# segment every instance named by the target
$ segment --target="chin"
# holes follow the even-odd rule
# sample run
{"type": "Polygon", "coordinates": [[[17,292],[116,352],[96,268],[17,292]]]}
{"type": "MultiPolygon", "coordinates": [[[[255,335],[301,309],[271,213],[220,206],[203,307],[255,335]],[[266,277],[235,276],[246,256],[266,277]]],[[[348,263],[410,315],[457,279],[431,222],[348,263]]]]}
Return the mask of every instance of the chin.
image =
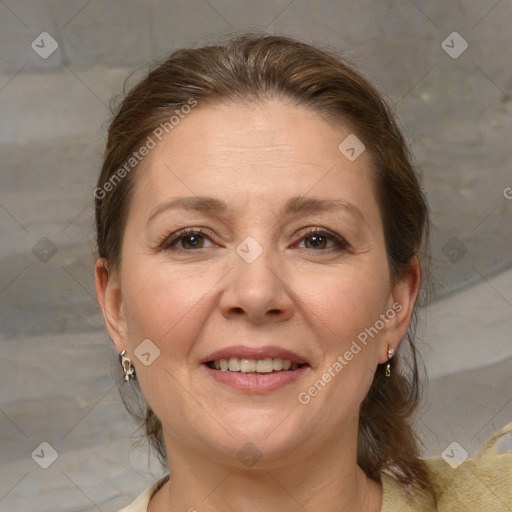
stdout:
{"type": "Polygon", "coordinates": [[[227,431],[223,430],[221,438],[207,440],[203,438],[203,444],[209,445],[212,451],[216,452],[225,463],[239,467],[243,464],[249,468],[267,469],[281,465],[280,461],[286,460],[297,455],[299,448],[305,444],[307,436],[303,428],[299,425],[284,424],[292,418],[289,418],[283,422],[284,415],[275,414],[274,418],[269,417],[264,421],[255,422],[248,419],[235,425],[223,424],[227,431]]]}

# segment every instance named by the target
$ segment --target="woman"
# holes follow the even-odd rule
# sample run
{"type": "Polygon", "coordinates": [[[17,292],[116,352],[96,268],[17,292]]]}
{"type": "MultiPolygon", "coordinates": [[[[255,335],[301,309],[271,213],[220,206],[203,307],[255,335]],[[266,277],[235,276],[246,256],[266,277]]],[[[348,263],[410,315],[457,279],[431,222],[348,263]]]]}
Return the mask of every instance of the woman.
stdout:
{"type": "MultiPolygon", "coordinates": [[[[96,269],[97,294],[110,336],[120,357],[125,380],[141,392],[147,404],[143,420],[148,438],[171,472],[124,511],[297,511],[464,510],[446,488],[456,473],[442,459],[424,462],[409,420],[418,402],[418,381],[414,331],[415,310],[422,278],[421,261],[428,243],[428,210],[402,136],[387,107],[373,87],[334,55],[288,38],[272,36],[242,36],[222,45],[175,52],[128,93],[110,126],[104,163],[95,192],[98,254],[96,269]]],[[[485,510],[507,510],[511,482],[492,483],[485,510]]],[[[510,455],[501,460],[500,476],[511,469],[510,455]]]]}

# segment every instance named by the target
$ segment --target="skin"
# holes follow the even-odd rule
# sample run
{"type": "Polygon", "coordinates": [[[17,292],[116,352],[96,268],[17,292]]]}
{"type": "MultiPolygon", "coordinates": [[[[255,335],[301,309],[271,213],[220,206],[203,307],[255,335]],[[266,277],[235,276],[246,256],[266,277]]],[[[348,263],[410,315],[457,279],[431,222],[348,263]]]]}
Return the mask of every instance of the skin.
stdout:
{"type": "Polygon", "coordinates": [[[338,145],[352,131],[347,127],[334,126],[309,109],[271,100],[258,104],[222,104],[196,107],[141,163],[123,238],[120,269],[107,271],[108,264],[99,258],[96,265],[97,296],[116,351],[127,350],[145,397],[163,424],[172,484],[168,483],[150,501],[149,512],[199,510],[203,512],[250,511],[380,511],[382,502],[382,485],[367,478],[357,464],[358,412],[378,364],[388,360],[388,347],[396,349],[407,329],[421,279],[416,259],[404,279],[392,284],[387,263],[382,222],[372,182],[370,156],[366,150],[352,163],[339,152],[338,145]],[[214,350],[239,345],[279,345],[305,356],[311,367],[299,381],[269,393],[258,394],[237,391],[214,381],[201,366],[200,360],[214,350]],[[350,346],[360,332],[374,324],[397,301],[403,309],[305,406],[297,400],[350,346]],[[287,199],[296,196],[343,199],[359,209],[365,220],[341,210],[301,213],[287,218],[280,213],[287,199]],[[210,196],[225,201],[231,210],[226,215],[167,209],[148,221],[155,208],[173,197],[210,196]],[[211,234],[198,240],[185,236],[174,245],[175,250],[159,250],[159,240],[186,227],[203,227],[211,234]],[[234,250],[249,235],[261,245],[263,253],[249,265],[234,250]],[[145,367],[133,353],[143,339],[150,339],[161,352],[151,365],[145,367]],[[338,248],[333,241],[313,239],[303,231],[308,227],[324,228],[346,239],[350,248],[338,248]],[[253,467],[244,466],[236,453],[250,441],[263,456],[253,467]]]}

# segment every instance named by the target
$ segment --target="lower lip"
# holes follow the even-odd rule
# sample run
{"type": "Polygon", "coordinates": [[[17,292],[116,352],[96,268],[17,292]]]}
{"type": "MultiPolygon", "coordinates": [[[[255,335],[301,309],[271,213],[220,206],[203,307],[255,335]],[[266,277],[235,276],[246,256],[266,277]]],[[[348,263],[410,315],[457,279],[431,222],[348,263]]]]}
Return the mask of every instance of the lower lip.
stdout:
{"type": "Polygon", "coordinates": [[[249,374],[240,372],[236,372],[217,370],[211,368],[204,363],[202,366],[212,378],[221,383],[241,391],[245,391],[255,393],[264,393],[273,391],[295,382],[303,376],[309,370],[309,366],[303,366],[293,371],[282,371],[263,374],[249,374]]]}

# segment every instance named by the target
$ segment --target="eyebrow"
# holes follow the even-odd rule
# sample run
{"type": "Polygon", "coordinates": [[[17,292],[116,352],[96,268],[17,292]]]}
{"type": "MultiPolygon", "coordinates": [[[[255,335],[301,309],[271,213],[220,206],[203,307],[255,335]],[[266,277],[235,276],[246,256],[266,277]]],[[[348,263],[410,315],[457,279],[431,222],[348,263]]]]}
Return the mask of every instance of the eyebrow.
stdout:
{"type": "MultiPolygon", "coordinates": [[[[367,224],[367,222],[361,210],[351,203],[343,199],[327,199],[312,197],[297,196],[291,198],[286,202],[280,216],[287,217],[303,213],[314,213],[337,210],[343,210],[367,224]]],[[[227,204],[223,201],[212,197],[202,196],[191,196],[189,197],[176,197],[159,205],[153,209],[148,218],[148,224],[156,217],[165,211],[175,209],[181,209],[219,215],[226,215],[230,210],[227,204]]]]}

